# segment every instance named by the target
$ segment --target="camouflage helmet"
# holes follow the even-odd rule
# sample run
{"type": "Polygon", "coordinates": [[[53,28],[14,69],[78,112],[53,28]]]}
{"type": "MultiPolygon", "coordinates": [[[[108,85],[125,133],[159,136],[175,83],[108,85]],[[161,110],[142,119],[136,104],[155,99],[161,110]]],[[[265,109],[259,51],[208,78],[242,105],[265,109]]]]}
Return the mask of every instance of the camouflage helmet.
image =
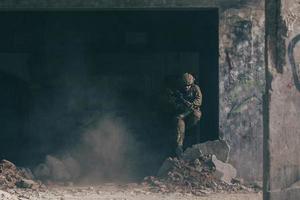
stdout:
{"type": "Polygon", "coordinates": [[[192,75],[188,73],[184,73],[182,77],[183,84],[186,85],[192,85],[194,83],[195,79],[192,75]]]}

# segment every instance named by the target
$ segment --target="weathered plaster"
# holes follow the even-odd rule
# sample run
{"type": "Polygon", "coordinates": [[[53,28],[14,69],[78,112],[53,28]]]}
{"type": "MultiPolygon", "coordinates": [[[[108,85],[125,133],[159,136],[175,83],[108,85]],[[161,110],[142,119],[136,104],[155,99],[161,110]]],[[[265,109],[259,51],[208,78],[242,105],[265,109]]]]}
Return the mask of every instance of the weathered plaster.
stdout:
{"type": "Polygon", "coordinates": [[[262,143],[263,139],[262,106],[262,96],[264,89],[264,57],[262,56],[264,52],[264,10],[254,9],[228,9],[221,15],[220,28],[220,65],[220,72],[219,76],[220,82],[220,131],[225,139],[229,141],[231,148],[230,157],[230,161],[238,170],[238,175],[248,180],[260,179],[262,175],[262,143]]]}
{"type": "MultiPolygon", "coordinates": [[[[300,26],[299,13],[300,6],[299,1],[293,0],[283,0],[273,6],[280,6],[276,9],[279,10],[278,18],[272,18],[272,10],[267,9],[267,49],[268,63],[267,68],[268,74],[272,75],[272,79],[267,79],[267,100],[269,109],[268,116],[269,117],[267,126],[269,131],[265,132],[266,136],[265,145],[264,172],[265,170],[264,181],[265,192],[264,199],[281,200],[293,200],[300,199],[300,187],[294,184],[300,180],[300,159],[299,155],[300,149],[300,126],[299,122],[300,116],[299,63],[300,61],[297,56],[300,52],[296,45],[299,43],[300,26]],[[286,34],[280,34],[280,41],[284,41],[282,48],[272,49],[277,42],[270,31],[281,32],[286,34]],[[282,71],[274,70],[278,68],[278,64],[282,64],[282,71]],[[277,51],[286,52],[285,55],[277,51]]],[[[269,1],[268,4],[272,8],[273,1],[269,1]]]]}

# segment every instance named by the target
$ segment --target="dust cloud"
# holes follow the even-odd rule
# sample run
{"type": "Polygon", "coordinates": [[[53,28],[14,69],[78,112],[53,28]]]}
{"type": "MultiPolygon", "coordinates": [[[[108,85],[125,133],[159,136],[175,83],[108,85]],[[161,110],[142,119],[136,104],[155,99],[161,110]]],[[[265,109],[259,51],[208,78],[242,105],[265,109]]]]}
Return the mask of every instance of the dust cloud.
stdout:
{"type": "Polygon", "coordinates": [[[106,181],[127,181],[137,176],[137,163],[141,157],[140,150],[140,145],[127,128],[123,118],[113,114],[109,114],[93,120],[83,131],[80,138],[80,142],[71,148],[57,155],[47,155],[44,162],[38,165],[34,170],[34,175],[41,180],[47,180],[61,182],[70,181],[80,183],[90,183],[106,181]]]}

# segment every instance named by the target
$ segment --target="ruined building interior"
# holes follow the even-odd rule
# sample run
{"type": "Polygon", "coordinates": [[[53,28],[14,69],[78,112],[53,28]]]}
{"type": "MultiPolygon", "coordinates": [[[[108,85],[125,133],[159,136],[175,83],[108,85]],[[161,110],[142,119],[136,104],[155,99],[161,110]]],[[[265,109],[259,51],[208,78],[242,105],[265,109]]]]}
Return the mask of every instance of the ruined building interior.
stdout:
{"type": "Polygon", "coordinates": [[[0,2],[0,96],[0,199],[86,199],[213,199],[300,200],[300,123],[300,12],[300,0],[223,0],[205,1],[180,0],[168,1],[161,0],[145,1],[90,0],[82,1],[13,1],[5,0],[0,2]],[[175,156],[175,129],[173,116],[166,100],[166,90],[178,87],[178,81],[184,72],[191,72],[202,91],[201,120],[196,126],[188,130],[185,138],[183,159],[175,156]],[[201,169],[197,167],[196,161],[201,163],[201,169]]]}

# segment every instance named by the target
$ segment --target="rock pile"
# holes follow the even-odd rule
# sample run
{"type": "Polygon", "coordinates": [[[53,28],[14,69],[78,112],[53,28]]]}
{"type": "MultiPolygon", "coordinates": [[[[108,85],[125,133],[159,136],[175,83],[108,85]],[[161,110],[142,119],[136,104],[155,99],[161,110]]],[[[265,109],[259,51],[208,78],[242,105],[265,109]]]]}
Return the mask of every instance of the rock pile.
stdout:
{"type": "MultiPolygon", "coordinates": [[[[224,191],[229,192],[234,192],[242,190],[253,190],[245,186],[237,179],[235,179],[236,175],[236,171],[234,167],[217,159],[216,155],[210,154],[203,154],[201,148],[205,146],[205,153],[213,153],[213,149],[208,151],[207,145],[195,145],[186,151],[181,159],[176,158],[167,158],[162,165],[158,172],[157,177],[146,177],[143,182],[143,185],[147,186],[153,192],[166,192],[164,193],[172,192],[191,193],[195,195],[202,195],[214,192],[220,192],[224,191]]],[[[218,142],[210,143],[218,147],[219,155],[221,150],[219,149],[220,145],[216,145],[218,142]]],[[[222,160],[227,160],[226,156],[223,153],[222,160]]]]}
{"type": "Polygon", "coordinates": [[[193,161],[195,162],[191,162],[180,159],[174,158],[168,158],[164,163],[157,177],[153,177],[153,176],[145,178],[143,184],[148,187],[153,192],[162,192],[166,193],[170,192],[174,192],[191,193],[195,195],[201,195],[224,190],[227,191],[236,191],[246,189],[238,183],[233,184],[227,183],[219,178],[216,174],[216,169],[213,163],[211,158],[208,156],[197,159],[193,161]]]}
{"type": "Polygon", "coordinates": [[[36,189],[41,188],[42,184],[38,182],[32,180],[33,176],[30,170],[22,168],[18,168],[12,163],[6,160],[1,160],[0,163],[0,189],[17,188],[15,187],[22,188],[27,188],[36,189]]]}
{"type": "Polygon", "coordinates": [[[193,145],[193,146],[186,149],[183,155],[183,159],[188,161],[197,159],[197,158],[202,156],[203,155],[208,155],[206,154],[215,155],[220,161],[224,162],[227,162],[228,160],[230,150],[230,146],[228,145],[226,141],[222,140],[216,140],[214,141],[209,141],[202,143],[193,145]]]}

